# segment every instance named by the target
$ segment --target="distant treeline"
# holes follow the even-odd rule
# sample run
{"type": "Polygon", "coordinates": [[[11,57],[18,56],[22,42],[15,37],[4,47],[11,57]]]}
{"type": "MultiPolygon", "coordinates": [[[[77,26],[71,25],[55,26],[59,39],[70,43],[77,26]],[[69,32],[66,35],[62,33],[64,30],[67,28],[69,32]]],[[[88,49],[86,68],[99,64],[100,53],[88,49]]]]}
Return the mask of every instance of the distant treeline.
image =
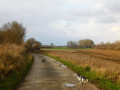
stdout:
{"type": "Polygon", "coordinates": [[[109,50],[107,49],[114,50],[120,50],[120,41],[116,41],[112,43],[108,42],[107,43],[101,42],[101,43],[96,45],[95,47],[96,49],[100,49],[109,50]]]}
{"type": "Polygon", "coordinates": [[[67,47],[70,48],[93,48],[94,46],[94,42],[92,40],[88,39],[83,39],[85,40],[79,40],[78,42],[74,41],[68,41],[67,43],[67,47]]]}
{"type": "Polygon", "coordinates": [[[100,49],[109,50],[120,50],[120,41],[116,41],[112,43],[108,42],[107,43],[101,42],[100,44],[96,44],[96,46],[93,41],[89,39],[82,39],[84,40],[80,40],[76,42],[77,41],[68,41],[67,43],[67,47],[69,48],[73,48],[73,49],[77,48],[75,49],[79,48],[77,49],[90,48],[100,49]]]}

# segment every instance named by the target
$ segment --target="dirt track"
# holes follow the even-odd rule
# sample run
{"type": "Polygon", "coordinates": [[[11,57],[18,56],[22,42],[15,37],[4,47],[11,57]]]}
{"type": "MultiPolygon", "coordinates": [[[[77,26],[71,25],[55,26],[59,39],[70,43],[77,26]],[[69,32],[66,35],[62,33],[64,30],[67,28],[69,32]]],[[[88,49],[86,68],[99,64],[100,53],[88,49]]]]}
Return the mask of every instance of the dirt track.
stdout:
{"type": "Polygon", "coordinates": [[[82,85],[81,85],[76,77],[76,74],[69,69],[65,67],[61,67],[59,63],[57,63],[57,61],[47,56],[45,56],[38,54],[33,54],[35,59],[30,71],[23,82],[18,88],[17,90],[97,90],[97,88],[93,85],[89,83],[82,85]],[[65,85],[69,83],[69,84],[73,84],[77,85],[73,87],[68,87],[65,85]],[[42,62],[43,57],[44,58],[47,60],[44,62],[42,62]]]}

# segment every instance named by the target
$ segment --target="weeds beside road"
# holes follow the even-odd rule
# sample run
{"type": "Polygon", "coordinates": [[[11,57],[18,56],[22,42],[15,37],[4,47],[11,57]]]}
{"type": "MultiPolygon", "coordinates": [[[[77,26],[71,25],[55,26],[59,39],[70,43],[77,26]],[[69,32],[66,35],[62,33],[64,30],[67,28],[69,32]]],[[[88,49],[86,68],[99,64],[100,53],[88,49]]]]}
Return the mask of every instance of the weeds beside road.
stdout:
{"type": "Polygon", "coordinates": [[[33,60],[33,56],[30,54],[25,53],[25,48],[22,46],[21,46],[14,44],[7,44],[5,45],[0,45],[0,90],[14,90],[17,85],[23,78],[27,73],[27,72],[30,68],[30,67],[32,64],[33,60]]]}

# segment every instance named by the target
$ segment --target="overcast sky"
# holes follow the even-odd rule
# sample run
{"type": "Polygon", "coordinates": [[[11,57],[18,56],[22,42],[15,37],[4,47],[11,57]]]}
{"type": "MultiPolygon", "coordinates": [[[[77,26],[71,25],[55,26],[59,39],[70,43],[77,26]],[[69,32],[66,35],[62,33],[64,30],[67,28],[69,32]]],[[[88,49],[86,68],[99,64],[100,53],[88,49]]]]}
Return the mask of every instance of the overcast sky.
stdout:
{"type": "Polygon", "coordinates": [[[120,40],[120,0],[0,0],[0,27],[4,24],[8,22],[17,21],[23,24],[26,28],[27,32],[26,39],[33,37],[37,40],[38,40],[44,44],[54,43],[56,45],[65,45],[67,41],[71,40],[76,41],[87,38],[91,39],[96,43],[98,43],[102,41],[106,42],[108,41],[112,42],[116,40],[120,40]]]}

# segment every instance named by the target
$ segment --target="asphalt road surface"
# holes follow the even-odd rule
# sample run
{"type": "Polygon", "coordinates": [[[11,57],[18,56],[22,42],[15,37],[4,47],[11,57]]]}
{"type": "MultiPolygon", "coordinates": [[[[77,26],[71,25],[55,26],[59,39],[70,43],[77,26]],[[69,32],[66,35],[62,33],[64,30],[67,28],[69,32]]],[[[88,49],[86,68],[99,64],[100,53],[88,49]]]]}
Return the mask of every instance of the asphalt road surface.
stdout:
{"type": "Polygon", "coordinates": [[[81,85],[78,80],[75,73],[63,65],[61,67],[61,64],[55,60],[47,56],[42,55],[38,54],[33,54],[34,56],[34,62],[31,68],[31,69],[28,74],[25,78],[25,80],[18,86],[17,90],[98,90],[95,86],[89,83],[88,83],[81,85]],[[45,62],[42,62],[43,59],[46,59],[45,62]]]}

